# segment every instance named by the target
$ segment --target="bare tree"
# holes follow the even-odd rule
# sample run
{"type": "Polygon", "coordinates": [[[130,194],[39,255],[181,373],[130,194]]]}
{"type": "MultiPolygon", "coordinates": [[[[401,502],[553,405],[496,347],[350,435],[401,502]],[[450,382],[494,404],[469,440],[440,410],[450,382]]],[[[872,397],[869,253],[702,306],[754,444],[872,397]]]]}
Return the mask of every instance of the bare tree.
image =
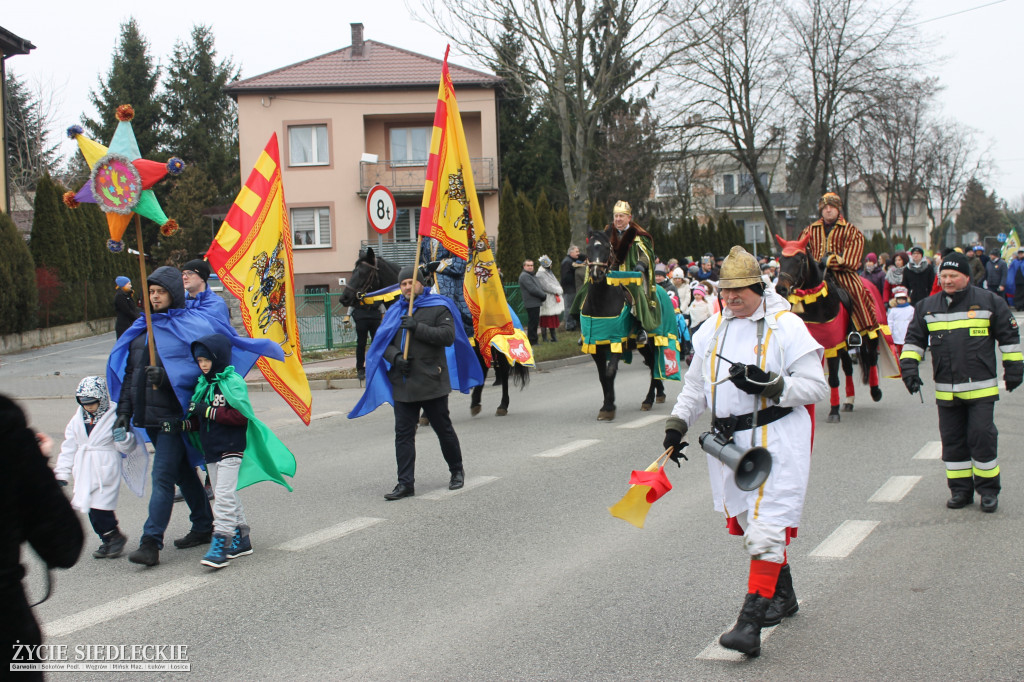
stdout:
{"type": "Polygon", "coordinates": [[[55,107],[54,93],[39,85],[31,86],[8,70],[6,74],[5,100],[3,104],[7,163],[9,184],[8,190],[11,196],[19,195],[26,205],[32,206],[32,193],[39,178],[47,174],[52,174],[57,170],[59,161],[59,143],[51,143],[49,139],[55,107]]]}
{"type": "Polygon", "coordinates": [[[794,68],[787,81],[790,97],[800,116],[808,120],[811,137],[810,153],[806,162],[796,169],[797,177],[793,183],[801,196],[800,218],[813,215],[816,198],[828,189],[828,181],[833,178],[833,156],[838,142],[848,129],[870,110],[873,103],[869,95],[877,90],[880,83],[892,82],[894,73],[919,67],[919,55],[923,45],[911,28],[908,0],[798,0],[783,10],[787,18],[790,53],[789,59],[794,68]]]}
{"type": "Polygon", "coordinates": [[[635,88],[653,87],[652,79],[690,45],[679,39],[680,26],[700,13],[706,0],[432,0],[426,10],[428,22],[489,68],[496,71],[502,31],[509,28],[522,38],[525,53],[519,69],[507,74],[523,92],[531,92],[535,86],[557,122],[561,133],[561,165],[569,200],[572,241],[581,242],[585,234],[590,194],[590,170],[594,140],[604,108],[635,88]]]}
{"type": "Polygon", "coordinates": [[[682,86],[676,91],[685,93],[678,110],[687,112],[693,127],[707,137],[711,146],[720,148],[746,170],[772,235],[780,234],[769,185],[762,181],[766,153],[776,156],[783,142],[787,69],[777,36],[778,26],[782,17],[780,0],[729,0],[681,26],[682,42],[692,46],[674,71],[682,86]]]}
{"type": "Polygon", "coordinates": [[[939,228],[959,206],[970,180],[975,177],[983,178],[987,176],[989,165],[986,155],[978,153],[975,131],[955,121],[935,121],[930,126],[931,161],[927,191],[926,210],[934,227],[939,228]]]}

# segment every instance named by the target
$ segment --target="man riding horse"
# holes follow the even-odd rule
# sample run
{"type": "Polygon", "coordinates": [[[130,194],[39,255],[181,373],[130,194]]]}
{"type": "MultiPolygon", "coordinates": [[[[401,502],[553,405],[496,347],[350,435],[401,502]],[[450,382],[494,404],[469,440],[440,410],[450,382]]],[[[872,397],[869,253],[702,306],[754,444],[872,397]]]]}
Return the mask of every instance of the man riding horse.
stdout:
{"type": "Polygon", "coordinates": [[[661,323],[661,310],[657,303],[656,288],[652,272],[654,257],[653,238],[649,233],[632,220],[632,209],[628,203],[620,200],[613,207],[613,224],[606,226],[605,231],[611,241],[612,251],[610,269],[624,271],[640,271],[640,282],[627,284],[625,288],[629,293],[632,314],[640,326],[637,336],[637,345],[641,346],[647,342],[647,333],[655,331],[661,323]]]}
{"type": "Polygon", "coordinates": [[[867,335],[873,338],[879,334],[880,324],[876,316],[873,302],[858,273],[863,255],[864,237],[860,230],[846,220],[842,214],[842,201],[838,194],[830,192],[822,196],[818,204],[820,218],[802,231],[800,241],[807,237],[807,252],[810,257],[822,264],[837,287],[841,288],[840,297],[850,310],[852,318],[852,328],[847,339],[847,345],[852,348],[862,345],[862,336],[867,335]]]}

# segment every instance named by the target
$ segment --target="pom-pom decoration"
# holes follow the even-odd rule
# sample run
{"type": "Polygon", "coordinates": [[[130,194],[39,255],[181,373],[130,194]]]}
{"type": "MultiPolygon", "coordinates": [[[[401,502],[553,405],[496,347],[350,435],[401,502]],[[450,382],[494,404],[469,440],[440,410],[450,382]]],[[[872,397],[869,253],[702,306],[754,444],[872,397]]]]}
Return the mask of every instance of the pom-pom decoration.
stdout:
{"type": "Polygon", "coordinates": [[[109,239],[106,244],[109,251],[116,253],[123,251],[124,247],[124,242],[117,240],[109,239]]]}
{"type": "Polygon", "coordinates": [[[74,138],[91,170],[89,181],[72,197],[77,203],[96,203],[106,215],[111,239],[107,247],[116,252],[124,248],[117,247],[135,212],[162,226],[169,222],[152,190],[153,186],[170,172],[170,164],[143,159],[137,145],[131,122],[135,112],[130,105],[121,105],[115,113],[119,122],[108,147],[87,137],[80,126],[74,125],[68,128],[68,135],[74,138]]]}
{"type": "Polygon", "coordinates": [[[68,191],[63,194],[62,198],[64,203],[68,208],[73,209],[77,208],[79,206],[79,202],[75,197],[75,193],[71,191],[68,191]]]}
{"type": "Polygon", "coordinates": [[[176,220],[172,219],[168,219],[160,228],[161,234],[166,237],[170,237],[178,231],[179,226],[176,220]]]}
{"type": "Polygon", "coordinates": [[[166,163],[167,172],[172,175],[178,175],[182,173],[184,169],[184,163],[179,157],[173,157],[166,163]]]}

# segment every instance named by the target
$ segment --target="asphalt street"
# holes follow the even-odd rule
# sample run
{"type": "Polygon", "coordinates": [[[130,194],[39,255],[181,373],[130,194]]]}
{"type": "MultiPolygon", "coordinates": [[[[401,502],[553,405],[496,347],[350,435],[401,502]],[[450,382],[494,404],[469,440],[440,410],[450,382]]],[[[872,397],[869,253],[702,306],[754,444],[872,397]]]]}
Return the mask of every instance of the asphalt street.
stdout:
{"type": "MultiPolygon", "coordinates": [[[[395,485],[392,411],[387,405],[356,421],[345,416],[361,394],[358,390],[314,391],[314,422],[306,428],[274,393],[252,393],[255,409],[297,456],[293,493],[266,482],[241,492],[256,551],[215,572],[198,564],[205,548],[177,550],[169,542],[189,530],[187,507],[177,503],[158,567],[90,557],[99,540],[88,531],[86,550],[75,568],[57,572],[53,596],[36,610],[48,643],[69,645],[186,644],[192,675],[200,679],[477,680],[843,680],[1024,679],[1024,627],[1020,623],[1024,577],[1020,539],[1024,506],[1021,448],[1024,393],[1004,394],[996,409],[1004,490],[996,515],[981,514],[976,505],[948,511],[929,367],[923,367],[926,403],[908,395],[899,381],[883,380],[884,399],[876,405],[860,384],[856,410],[827,425],[819,404],[810,491],[798,535],[788,550],[801,611],[764,634],[762,657],[747,660],[716,647],[716,638],[733,624],[746,590],[748,556],[712,507],[705,456],[691,446],[689,462],[665,468],[675,488],[654,505],[643,530],[611,517],[606,509],[626,492],[630,470],[644,468],[660,454],[664,422],[680,386],[668,384],[669,401],[646,414],[638,408],[648,380],[641,364],[620,367],[617,418],[613,423],[596,422],[601,393],[592,363],[534,372],[528,389],[513,394],[508,417],[492,416],[500,394],[489,386],[481,415],[470,417],[468,396],[453,394],[449,403],[464,452],[467,484],[462,491],[447,491],[448,473],[429,427],[419,431],[416,497],[389,503],[381,497],[395,485]]],[[[112,334],[1,358],[0,391],[20,399],[34,426],[60,441],[81,376],[102,372],[112,334]]],[[[118,517],[134,549],[146,516],[146,502],[122,487],[118,517]]],[[[42,567],[26,552],[28,590],[37,597],[43,589],[42,567]]],[[[140,673],[104,673],[104,679],[138,679],[140,673]]],[[[152,673],[153,678],[182,679],[182,673],[152,673]]],[[[73,673],[53,673],[50,679],[74,679],[73,673]]]]}

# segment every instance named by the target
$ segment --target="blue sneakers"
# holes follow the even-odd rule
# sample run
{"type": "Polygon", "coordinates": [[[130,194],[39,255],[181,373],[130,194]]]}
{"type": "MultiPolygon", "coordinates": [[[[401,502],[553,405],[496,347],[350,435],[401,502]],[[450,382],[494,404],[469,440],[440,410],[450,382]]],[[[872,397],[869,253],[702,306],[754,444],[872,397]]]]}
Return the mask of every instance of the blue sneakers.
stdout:
{"type": "Polygon", "coordinates": [[[248,555],[253,553],[253,549],[251,544],[249,534],[243,536],[240,528],[236,528],[234,536],[226,555],[228,559],[233,559],[241,556],[248,555]]]}
{"type": "Polygon", "coordinates": [[[211,541],[211,545],[208,551],[201,560],[200,564],[214,568],[222,568],[228,565],[227,547],[229,540],[229,536],[222,534],[214,534],[211,541]]]}

